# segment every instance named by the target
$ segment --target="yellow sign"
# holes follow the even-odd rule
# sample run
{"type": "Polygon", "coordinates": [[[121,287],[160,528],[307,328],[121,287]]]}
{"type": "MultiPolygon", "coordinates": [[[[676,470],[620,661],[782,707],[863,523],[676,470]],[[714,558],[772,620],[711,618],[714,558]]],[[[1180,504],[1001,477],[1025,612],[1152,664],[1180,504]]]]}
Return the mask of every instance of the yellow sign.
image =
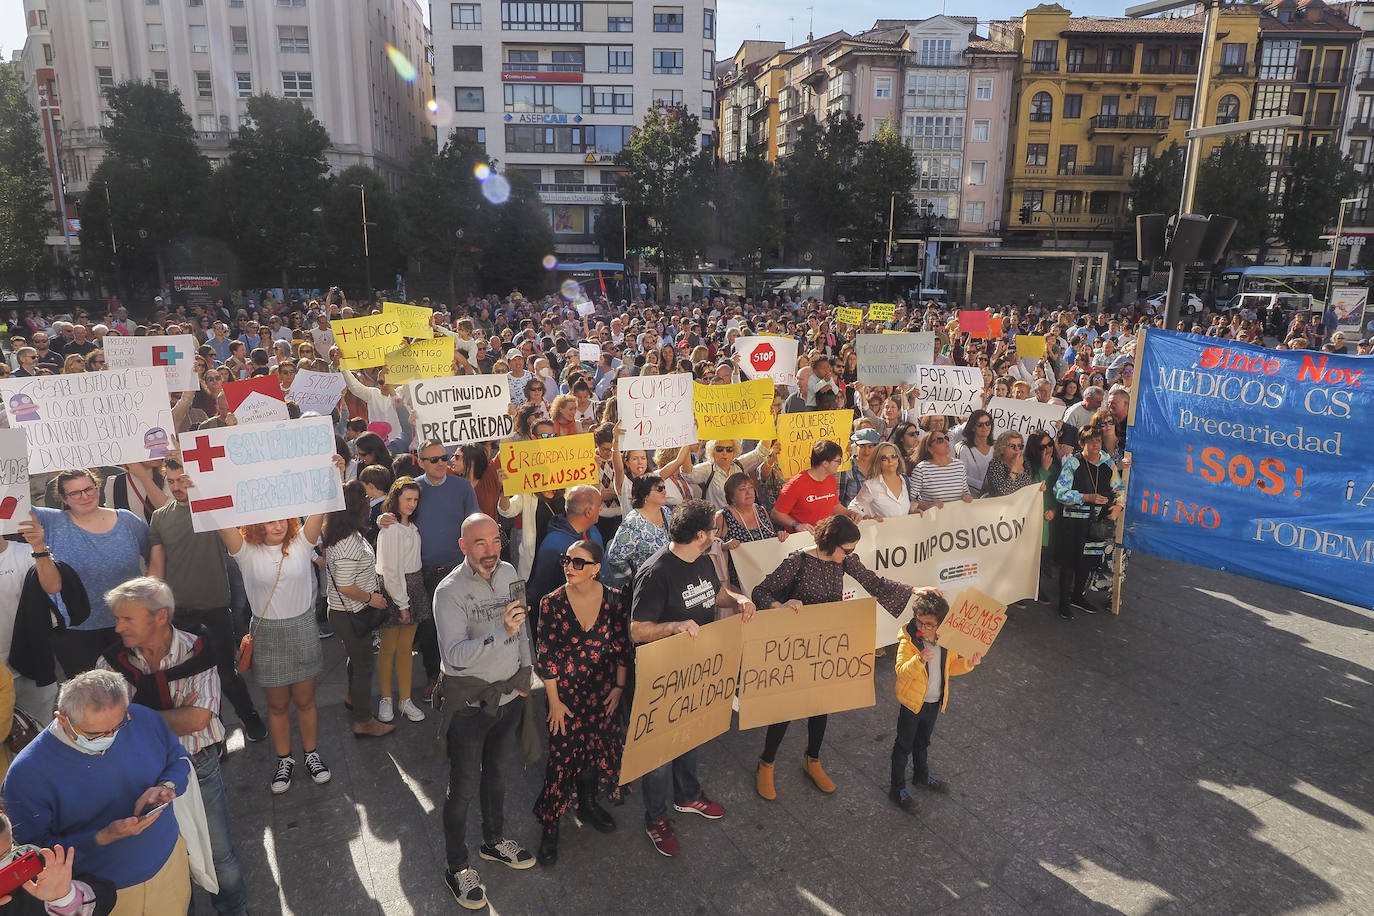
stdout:
{"type": "Polygon", "coordinates": [[[735,384],[713,385],[693,384],[693,406],[699,437],[704,440],[723,439],[749,439],[772,440],[775,430],[771,409],[774,393],[774,383],[770,377],[735,384]]]}
{"type": "Polygon", "coordinates": [[[839,470],[846,470],[849,466],[850,454],[850,437],[854,418],[852,410],[833,410],[829,411],[811,411],[780,414],[777,419],[777,438],[781,445],[778,463],[780,473],[785,477],[790,478],[810,468],[810,457],[813,445],[823,439],[828,439],[840,445],[844,453],[844,460],[839,470]]]}
{"type": "Polygon", "coordinates": [[[342,369],[359,369],[385,365],[385,355],[400,348],[405,340],[398,321],[394,316],[378,315],[349,319],[336,319],[329,323],[342,357],[342,369]]]}
{"type": "Polygon", "coordinates": [[[895,303],[872,303],[868,306],[867,315],[868,319],[874,321],[890,321],[895,319],[895,303]]]}
{"type": "Polygon", "coordinates": [[[1044,336],[1038,335],[1016,334],[1015,341],[1017,356],[1027,358],[1044,358],[1046,350],[1046,340],[1044,336]]]}
{"type": "Polygon", "coordinates": [[[838,307],[836,311],[836,315],[838,322],[855,326],[862,324],[864,312],[861,308],[838,307]]]}
{"type": "Polygon", "coordinates": [[[399,385],[412,380],[452,376],[455,346],[454,338],[443,336],[433,339],[415,341],[385,356],[388,384],[399,385]]]}
{"type": "Polygon", "coordinates": [[[403,336],[414,339],[428,339],[434,336],[431,322],[433,310],[425,307],[393,302],[383,302],[383,315],[394,317],[398,320],[403,336]]]}
{"type": "Polygon", "coordinates": [[[505,471],[504,492],[509,496],[525,493],[563,489],[581,484],[596,484],[598,480],[594,435],[588,433],[578,435],[526,441],[503,441],[500,446],[501,456],[505,471]]]}

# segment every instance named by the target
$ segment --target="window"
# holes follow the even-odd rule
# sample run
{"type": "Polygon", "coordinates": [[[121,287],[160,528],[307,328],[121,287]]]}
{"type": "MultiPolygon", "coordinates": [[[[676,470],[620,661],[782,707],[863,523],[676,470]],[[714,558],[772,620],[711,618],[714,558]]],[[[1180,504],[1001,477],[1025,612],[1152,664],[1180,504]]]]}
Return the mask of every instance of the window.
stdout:
{"type": "Polygon", "coordinates": [[[1151,148],[1148,146],[1137,146],[1133,148],[1132,161],[1132,175],[1138,175],[1147,166],[1152,156],[1151,148]]]}
{"type": "MultiPolygon", "coordinates": [[[[482,47],[478,46],[452,46],[453,62],[453,70],[460,72],[480,72],[482,68],[482,47]]],[[[511,52],[511,59],[515,60],[516,52],[511,52]]],[[[534,57],[537,61],[537,52],[534,57]]]]}
{"type": "Polygon", "coordinates": [[[1093,214],[1102,215],[1110,212],[1110,204],[1111,196],[1110,192],[1098,191],[1094,191],[1090,193],[1089,202],[1089,212],[1093,214]]]}
{"type": "Polygon", "coordinates": [[[1191,120],[1193,111],[1193,96],[1177,96],[1175,100],[1173,118],[1176,120],[1191,120]]]}
{"type": "Polygon", "coordinates": [[[972,122],[972,127],[970,139],[975,142],[987,142],[990,138],[990,119],[977,119],[972,122]]]}
{"type": "Polygon", "coordinates": [[[552,70],[558,72],[572,72],[579,73],[584,71],[585,67],[584,52],[580,48],[576,50],[551,51],[552,70]]]}
{"type": "Polygon", "coordinates": [[[213,132],[217,130],[219,125],[215,115],[211,114],[200,114],[198,121],[199,125],[198,129],[202,132],[213,132]]]}
{"type": "Polygon", "coordinates": [[[1080,208],[1080,192],[1074,191],[1056,191],[1054,199],[1054,212],[1060,214],[1069,214],[1078,212],[1080,208]]]}
{"type": "Polygon", "coordinates": [[[167,70],[152,70],[154,88],[165,90],[169,90],[170,86],[169,75],[167,70]]]}
{"type": "Polygon", "coordinates": [[[307,71],[282,71],[282,85],[284,97],[296,99],[313,99],[313,80],[312,73],[307,71]]]}
{"type": "Polygon", "coordinates": [[[1062,175],[1071,175],[1076,172],[1077,144],[1060,144],[1059,151],[1058,173],[1062,175]]]}
{"type": "Polygon", "coordinates": [[[874,99],[891,99],[892,95],[892,77],[876,77],[874,81],[874,99]]]}
{"type": "Polygon", "coordinates": [[[683,71],[683,50],[653,49],[653,74],[672,74],[681,75],[683,71]]]}
{"type": "Polygon", "coordinates": [[[968,183],[971,185],[980,186],[986,184],[987,170],[987,165],[986,161],[974,161],[969,163],[969,170],[968,183]]]}
{"type": "Polygon", "coordinates": [[[159,23],[148,23],[147,30],[148,49],[153,52],[162,52],[167,50],[165,25],[159,23]]]}
{"type": "Polygon", "coordinates": [[[1066,119],[1077,119],[1081,117],[1082,107],[1082,94],[1066,94],[1063,100],[1062,117],[1066,119]]]}
{"type": "Polygon", "coordinates": [[[248,35],[246,26],[231,26],[231,36],[233,53],[237,54],[241,53],[246,54],[249,50],[248,35]]]}
{"type": "Polygon", "coordinates": [[[1291,87],[1286,85],[1261,85],[1257,87],[1254,106],[1254,117],[1259,118],[1284,115],[1288,113],[1291,97],[1291,87]]]}
{"type": "Polygon", "coordinates": [[[194,73],[197,94],[197,98],[204,99],[209,99],[213,98],[213,89],[210,71],[197,70],[194,73]]]}
{"type": "Polygon", "coordinates": [[[1142,95],[1137,97],[1137,115],[1146,118],[1153,118],[1156,113],[1156,108],[1157,98],[1153,96],[1142,95]]]}
{"type": "Polygon", "coordinates": [[[44,61],[46,66],[51,66],[54,61],[54,54],[52,46],[47,43],[43,43],[43,51],[44,61]]]}
{"type": "Polygon", "coordinates": [[[683,32],[683,7],[655,7],[653,11],[653,32],[683,32]]]}
{"type": "Polygon", "coordinates": [[[629,3],[615,3],[607,6],[607,32],[633,32],[633,5],[629,3]]]}
{"type": "Polygon", "coordinates": [[[611,46],[608,50],[608,73],[622,73],[626,74],[633,73],[633,48],[629,46],[611,46]]]}
{"type": "Polygon", "coordinates": [[[908,108],[946,108],[965,109],[967,104],[968,78],[962,74],[949,74],[921,72],[907,74],[905,88],[908,108]]]}
{"type": "Polygon", "coordinates": [[[1216,123],[1221,124],[1236,123],[1239,119],[1240,106],[1238,97],[1233,94],[1228,94],[1220,99],[1217,106],[1216,123]]]}
{"type": "Polygon", "coordinates": [[[96,71],[98,87],[101,90],[113,88],[114,84],[113,69],[110,67],[95,67],[96,71]]]}
{"type": "Polygon", "coordinates": [[[1103,95],[1100,99],[1100,114],[1104,116],[1116,116],[1119,112],[1119,96],[1115,95],[1103,95]]]}
{"type": "Polygon", "coordinates": [[[276,0],[276,5],[280,7],[304,7],[306,4],[306,0],[276,0]]]}
{"type": "Polygon", "coordinates": [[[1029,119],[1033,122],[1047,122],[1052,119],[1053,103],[1050,93],[1042,91],[1035,94],[1032,98],[1029,119]]]}
{"type": "Polygon", "coordinates": [[[702,120],[713,120],[715,117],[714,93],[709,90],[703,90],[702,95],[702,120]]]}
{"type": "Polygon", "coordinates": [[[908,115],[904,117],[902,137],[915,150],[961,150],[963,145],[964,118],[960,116],[936,115],[928,116],[908,115]]]}
{"type": "Polygon", "coordinates": [[[469,141],[477,144],[480,148],[485,149],[486,137],[486,132],[485,128],[471,127],[456,127],[452,129],[452,134],[469,141]]]}
{"type": "Polygon", "coordinates": [[[703,15],[703,38],[709,40],[714,40],[715,24],[715,15],[714,11],[710,9],[705,9],[703,15]]]}
{"type": "Polygon", "coordinates": [[[1044,196],[1043,190],[1023,190],[1022,199],[1023,206],[1028,206],[1034,211],[1043,210],[1044,196]]]}
{"type": "Polygon", "coordinates": [[[279,49],[281,53],[309,53],[309,38],[307,26],[299,26],[288,25],[277,27],[279,43],[279,49]]]}
{"type": "Polygon", "coordinates": [[[1058,70],[1057,50],[1058,42],[1054,40],[1035,40],[1033,43],[1031,69],[1035,72],[1043,72],[1054,71],[1058,70]]]}
{"type": "Polygon", "coordinates": [[[702,64],[702,79],[709,81],[714,79],[714,68],[715,62],[713,50],[708,49],[703,51],[702,64]]]}
{"type": "Polygon", "coordinates": [[[480,4],[460,3],[451,3],[451,27],[455,30],[480,30],[482,23],[480,4]]]}
{"type": "Polygon", "coordinates": [[[160,6],[160,0],[145,0],[145,5],[150,6],[160,6]]]}
{"type": "Polygon", "coordinates": [[[980,101],[989,101],[993,98],[994,78],[978,78],[975,82],[975,100],[980,101]]]}
{"type": "Polygon", "coordinates": [[[190,25],[189,32],[191,51],[195,53],[209,53],[209,46],[208,27],[204,25],[190,25]]]}
{"type": "Polygon", "coordinates": [[[634,114],[633,88],[629,86],[598,85],[581,87],[582,95],[581,111],[585,114],[634,114]]]}
{"type": "Polygon", "coordinates": [[[950,66],[953,62],[952,39],[921,39],[919,54],[919,63],[923,66],[950,66]]]}
{"type": "Polygon", "coordinates": [[[979,201],[965,203],[964,221],[968,223],[982,223],[985,219],[985,202],[979,201]]]}
{"type": "Polygon", "coordinates": [[[455,87],[455,101],[454,105],[455,111],[479,112],[484,111],[484,91],[482,87],[460,87],[455,87]]]}
{"type": "Polygon", "coordinates": [[[579,185],[585,183],[585,171],[582,169],[554,169],[554,184],[579,185]]]}
{"type": "Polygon", "coordinates": [[[109,48],[110,46],[107,20],[90,20],[91,46],[96,49],[109,48]]]}
{"type": "Polygon", "coordinates": [[[241,9],[245,7],[245,0],[229,0],[229,8],[234,9],[241,9]]]}
{"type": "Polygon", "coordinates": [[[664,109],[683,106],[684,101],[683,90],[660,88],[652,89],[652,97],[656,108],[664,109]]]}
{"type": "Polygon", "coordinates": [[[962,157],[958,156],[926,155],[918,155],[915,159],[918,171],[917,187],[921,190],[932,191],[958,191],[963,174],[962,157]]]}
{"type": "Polygon", "coordinates": [[[244,72],[240,71],[235,73],[237,93],[240,99],[247,99],[251,97],[253,92],[251,72],[244,72]]]}
{"type": "Polygon", "coordinates": [[[1243,43],[1232,43],[1228,42],[1223,44],[1220,68],[1221,74],[1238,74],[1244,72],[1246,60],[1247,44],[1243,43]]]}
{"type": "Polygon", "coordinates": [[[501,2],[502,30],[560,31],[582,31],[582,4],[578,2],[567,3],[501,2]]]}
{"type": "Polygon", "coordinates": [[[1031,143],[1026,145],[1026,151],[1025,166],[1038,166],[1042,167],[1047,166],[1049,145],[1046,143],[1031,143]]]}
{"type": "Polygon", "coordinates": [[[1300,41],[1296,40],[1265,40],[1261,55],[1259,79],[1264,81],[1291,80],[1295,77],[1300,41]]]}

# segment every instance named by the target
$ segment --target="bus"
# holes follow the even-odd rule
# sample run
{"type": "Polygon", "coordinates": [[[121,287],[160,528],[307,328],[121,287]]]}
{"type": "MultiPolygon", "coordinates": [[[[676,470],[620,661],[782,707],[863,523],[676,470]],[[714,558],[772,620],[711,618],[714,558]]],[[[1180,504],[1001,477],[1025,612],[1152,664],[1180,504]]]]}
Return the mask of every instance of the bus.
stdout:
{"type": "MultiPolygon", "coordinates": [[[[1321,310],[1326,296],[1326,285],[1331,272],[1325,267],[1279,266],[1249,266],[1223,270],[1213,288],[1216,303],[1220,306],[1240,293],[1249,292],[1291,294],[1311,296],[1314,309],[1321,310]]],[[[1335,270],[1333,282],[1334,286],[1368,286],[1371,279],[1371,270],[1335,270]]]]}

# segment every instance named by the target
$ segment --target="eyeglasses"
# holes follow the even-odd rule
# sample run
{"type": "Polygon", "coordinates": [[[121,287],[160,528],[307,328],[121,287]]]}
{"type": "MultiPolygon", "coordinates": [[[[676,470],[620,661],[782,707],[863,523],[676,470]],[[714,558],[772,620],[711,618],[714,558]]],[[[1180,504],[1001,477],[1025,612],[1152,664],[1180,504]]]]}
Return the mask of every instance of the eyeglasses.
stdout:
{"type": "Polygon", "coordinates": [[[446,461],[446,456],[441,454],[441,455],[420,458],[419,461],[425,463],[436,463],[446,461]]]}
{"type": "Polygon", "coordinates": [[[986,427],[991,427],[992,423],[989,419],[984,421],[979,421],[974,425],[979,428],[986,427]]]}
{"type": "Polygon", "coordinates": [[[566,567],[570,566],[574,569],[580,571],[589,565],[594,565],[597,561],[590,560],[585,558],[563,555],[560,559],[562,566],[566,567]]]}
{"type": "Polygon", "coordinates": [[[293,368],[279,368],[278,372],[282,375],[292,375],[297,374],[297,370],[293,368]]]}
{"type": "Polygon", "coordinates": [[[840,546],[838,549],[843,553],[846,558],[854,554],[857,550],[857,546],[850,548],[851,547],[840,546]]]}
{"type": "Polygon", "coordinates": [[[1006,447],[1012,450],[1018,450],[1016,451],[1024,450],[1025,445],[1021,443],[1009,443],[1006,447]]]}
{"type": "Polygon", "coordinates": [[[931,439],[932,444],[948,443],[949,439],[943,436],[938,436],[931,439]]]}
{"type": "Polygon", "coordinates": [[[67,499],[80,498],[87,498],[92,497],[98,494],[98,489],[94,487],[87,487],[74,491],[70,491],[65,494],[67,499]]]}
{"type": "Polygon", "coordinates": [[[713,449],[717,453],[732,453],[736,450],[733,446],[717,446],[713,449]]]}
{"type": "Polygon", "coordinates": [[[899,456],[891,453],[885,453],[879,456],[879,461],[890,461],[895,462],[899,461],[899,456]]]}
{"type": "Polygon", "coordinates": [[[89,739],[98,739],[112,737],[131,722],[131,714],[126,710],[124,719],[116,726],[112,729],[96,733],[89,733],[77,727],[68,718],[67,721],[73,731],[80,735],[89,739]]]}

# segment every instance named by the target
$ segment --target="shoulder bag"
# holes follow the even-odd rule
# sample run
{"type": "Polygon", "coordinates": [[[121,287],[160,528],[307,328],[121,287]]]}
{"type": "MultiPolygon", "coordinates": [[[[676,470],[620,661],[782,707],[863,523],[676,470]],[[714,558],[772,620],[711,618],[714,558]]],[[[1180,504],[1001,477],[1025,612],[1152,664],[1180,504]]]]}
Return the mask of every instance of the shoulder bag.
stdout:
{"type": "Polygon", "coordinates": [[[261,613],[257,617],[249,633],[244,635],[241,640],[237,655],[236,666],[239,673],[246,673],[251,666],[254,645],[255,635],[263,620],[272,599],[279,584],[283,569],[285,556],[279,558],[278,572],[268,599],[261,613]]]}

